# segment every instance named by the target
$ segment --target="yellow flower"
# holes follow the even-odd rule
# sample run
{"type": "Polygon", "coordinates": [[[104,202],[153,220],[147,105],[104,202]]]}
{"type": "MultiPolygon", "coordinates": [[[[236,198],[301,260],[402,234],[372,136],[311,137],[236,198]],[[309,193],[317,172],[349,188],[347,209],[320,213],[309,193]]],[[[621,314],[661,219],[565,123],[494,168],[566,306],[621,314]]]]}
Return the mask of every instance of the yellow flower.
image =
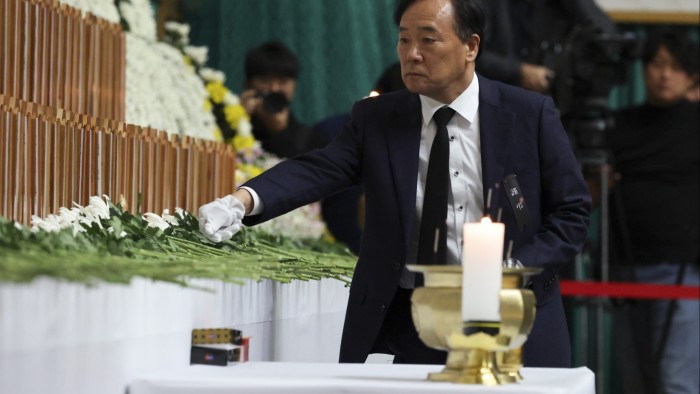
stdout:
{"type": "Polygon", "coordinates": [[[207,112],[211,112],[212,110],[212,106],[211,101],[207,100],[205,100],[204,103],[204,111],[207,112]]]}
{"type": "Polygon", "coordinates": [[[206,88],[212,101],[216,104],[220,104],[222,102],[228,91],[226,87],[220,82],[216,81],[217,82],[210,82],[206,84],[206,88]]]}
{"type": "Polygon", "coordinates": [[[223,137],[221,130],[217,127],[216,126],[213,133],[216,141],[223,141],[224,138],[223,137]]]}
{"type": "Polygon", "coordinates": [[[239,104],[234,105],[228,105],[224,107],[224,112],[227,123],[234,129],[238,129],[238,125],[241,119],[246,118],[244,119],[249,119],[248,115],[245,110],[243,106],[239,104]]]}
{"type": "Polygon", "coordinates": [[[243,150],[252,148],[254,146],[255,140],[253,136],[248,136],[244,137],[239,135],[234,136],[234,137],[232,142],[233,146],[236,151],[241,151],[243,150]]]}
{"type": "Polygon", "coordinates": [[[329,243],[336,243],[336,239],[335,238],[327,229],[328,228],[324,228],[324,231],[322,236],[322,240],[329,243]]]}

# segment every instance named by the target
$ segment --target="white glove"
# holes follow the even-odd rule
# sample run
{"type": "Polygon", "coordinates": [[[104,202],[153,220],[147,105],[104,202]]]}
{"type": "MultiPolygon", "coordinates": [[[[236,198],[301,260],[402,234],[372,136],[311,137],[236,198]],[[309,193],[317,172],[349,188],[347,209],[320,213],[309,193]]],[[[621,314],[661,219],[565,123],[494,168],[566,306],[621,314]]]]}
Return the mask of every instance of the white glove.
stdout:
{"type": "Polygon", "coordinates": [[[242,219],[245,214],[245,208],[242,202],[231,195],[227,195],[203,206],[199,208],[199,223],[200,231],[210,240],[216,243],[230,239],[232,236],[242,228],[242,219]]]}

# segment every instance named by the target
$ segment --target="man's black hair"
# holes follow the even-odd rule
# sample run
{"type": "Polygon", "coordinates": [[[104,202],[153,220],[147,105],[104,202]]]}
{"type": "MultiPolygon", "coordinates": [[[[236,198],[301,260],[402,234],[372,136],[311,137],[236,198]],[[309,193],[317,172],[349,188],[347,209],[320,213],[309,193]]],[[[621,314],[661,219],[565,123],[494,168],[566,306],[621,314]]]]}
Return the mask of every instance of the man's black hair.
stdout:
{"type": "Polygon", "coordinates": [[[256,77],[267,76],[273,76],[271,75],[286,77],[293,79],[297,79],[299,71],[299,63],[297,58],[292,51],[279,41],[272,41],[263,44],[248,51],[246,55],[244,68],[246,79],[249,80],[256,77]]]}
{"type": "Polygon", "coordinates": [[[676,29],[667,28],[650,32],[642,54],[642,60],[645,66],[652,62],[661,47],[665,47],[686,73],[692,77],[698,74],[700,65],[698,43],[692,40],[689,36],[688,32],[676,29]]]}
{"type": "MultiPolygon", "coordinates": [[[[476,34],[481,38],[483,43],[485,20],[485,16],[480,0],[451,0],[454,12],[455,20],[455,31],[462,42],[465,43],[469,40],[472,34],[476,34]]],[[[394,14],[395,23],[399,26],[402,17],[405,12],[416,0],[398,0],[394,14]]]]}

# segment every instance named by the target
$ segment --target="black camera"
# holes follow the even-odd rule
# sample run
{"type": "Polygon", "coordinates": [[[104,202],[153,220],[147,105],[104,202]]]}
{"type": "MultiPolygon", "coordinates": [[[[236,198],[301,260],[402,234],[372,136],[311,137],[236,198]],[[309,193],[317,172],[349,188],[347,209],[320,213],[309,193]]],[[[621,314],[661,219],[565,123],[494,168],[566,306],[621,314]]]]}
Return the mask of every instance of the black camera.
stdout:
{"type": "Polygon", "coordinates": [[[262,98],[263,102],[262,101],[263,110],[269,113],[278,113],[284,110],[289,107],[290,103],[286,96],[282,93],[278,92],[258,92],[258,97],[262,98]]]}
{"type": "Polygon", "coordinates": [[[633,33],[602,33],[591,27],[576,26],[569,36],[563,52],[552,94],[561,114],[562,120],[572,137],[577,148],[584,149],[602,148],[605,144],[605,132],[613,127],[612,115],[608,108],[608,96],[613,86],[624,83],[627,79],[627,71],[630,61],[639,56],[641,49],[641,42],[633,33]]]}

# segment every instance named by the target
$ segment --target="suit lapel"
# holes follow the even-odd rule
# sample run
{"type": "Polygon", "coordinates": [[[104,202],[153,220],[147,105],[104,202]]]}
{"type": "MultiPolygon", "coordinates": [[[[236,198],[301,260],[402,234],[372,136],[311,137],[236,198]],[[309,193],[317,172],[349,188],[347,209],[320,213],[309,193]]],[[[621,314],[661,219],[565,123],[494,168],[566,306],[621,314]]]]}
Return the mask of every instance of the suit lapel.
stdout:
{"type": "Polygon", "coordinates": [[[501,99],[497,85],[483,77],[479,76],[480,94],[479,114],[480,120],[481,155],[484,202],[487,203],[489,189],[494,188],[493,192],[490,213],[493,218],[497,214],[498,196],[496,187],[502,187],[505,164],[512,146],[515,116],[513,112],[504,109],[505,106],[501,104],[501,99]]]}
{"type": "Polygon", "coordinates": [[[389,118],[390,124],[386,125],[386,144],[392,172],[394,189],[401,214],[405,245],[408,246],[415,217],[416,193],[416,186],[418,170],[418,154],[420,146],[420,139],[422,118],[419,97],[411,93],[407,100],[401,100],[401,107],[395,105],[389,118]]]}

